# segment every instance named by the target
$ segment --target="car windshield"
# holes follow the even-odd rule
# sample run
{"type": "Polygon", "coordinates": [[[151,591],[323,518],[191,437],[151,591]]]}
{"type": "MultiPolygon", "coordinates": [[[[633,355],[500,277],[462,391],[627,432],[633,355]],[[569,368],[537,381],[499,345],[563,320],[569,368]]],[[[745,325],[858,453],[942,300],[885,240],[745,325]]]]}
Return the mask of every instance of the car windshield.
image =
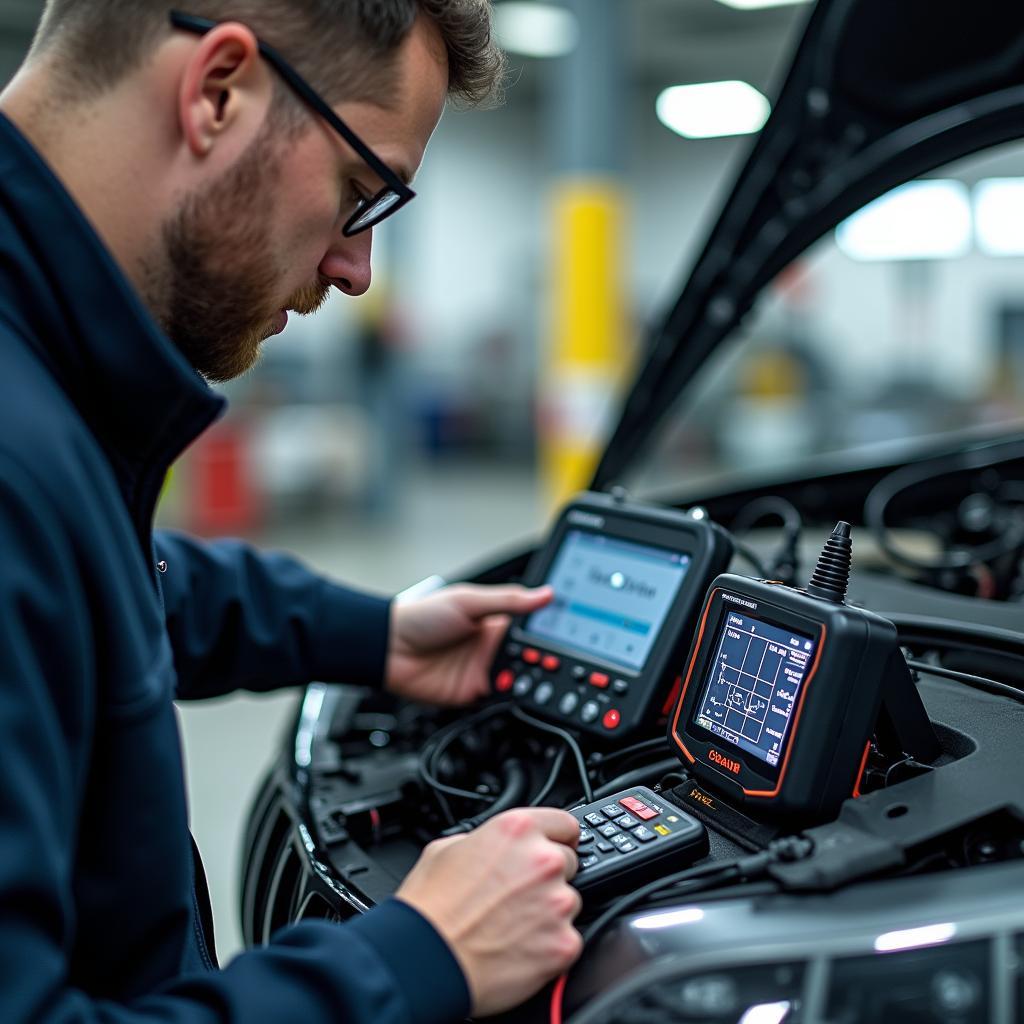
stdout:
{"type": "Polygon", "coordinates": [[[816,455],[846,454],[850,463],[881,462],[911,441],[1020,432],[1024,415],[1024,144],[1012,143],[962,159],[874,201],[813,245],[766,289],[743,325],[715,352],[676,403],[645,456],[636,460],[630,485],[637,494],[727,488],[744,479],[813,473],[816,455]]]}

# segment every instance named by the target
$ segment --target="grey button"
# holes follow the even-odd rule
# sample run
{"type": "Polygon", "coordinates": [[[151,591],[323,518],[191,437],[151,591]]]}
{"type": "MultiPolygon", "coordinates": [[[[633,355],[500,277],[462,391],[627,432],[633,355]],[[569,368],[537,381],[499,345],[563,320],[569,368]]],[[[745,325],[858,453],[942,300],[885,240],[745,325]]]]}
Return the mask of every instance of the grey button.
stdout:
{"type": "Polygon", "coordinates": [[[599,705],[594,701],[587,701],[582,707],[580,713],[580,720],[587,724],[594,722],[597,718],[600,712],[599,705]]]}
{"type": "Polygon", "coordinates": [[[595,854],[591,854],[580,859],[579,864],[579,870],[585,869],[595,864],[599,861],[599,857],[595,854]]]}
{"type": "Polygon", "coordinates": [[[596,849],[605,853],[613,851],[615,848],[613,844],[604,839],[599,839],[596,844],[596,849]]]}
{"type": "Polygon", "coordinates": [[[546,704],[550,699],[554,692],[554,688],[551,682],[547,681],[543,681],[537,687],[534,694],[534,698],[537,704],[546,704]]]}
{"type": "Polygon", "coordinates": [[[624,695],[629,690],[629,685],[627,681],[622,679],[615,679],[612,684],[612,690],[617,695],[624,695]]]}
{"type": "Polygon", "coordinates": [[[625,844],[630,843],[629,837],[625,834],[620,832],[609,837],[614,845],[621,848],[625,844]]]}
{"type": "Polygon", "coordinates": [[[621,853],[628,853],[639,848],[633,843],[628,841],[618,845],[618,848],[621,853]]]}
{"type": "Polygon", "coordinates": [[[622,834],[618,828],[613,823],[606,823],[598,828],[599,833],[606,838],[610,838],[614,842],[616,837],[622,837],[622,834]]]}
{"type": "Polygon", "coordinates": [[[603,815],[597,812],[591,812],[583,816],[586,822],[595,827],[599,827],[607,823],[603,815]]]}
{"type": "Polygon", "coordinates": [[[624,813],[622,808],[617,803],[611,803],[602,807],[601,810],[606,817],[614,819],[620,816],[624,813]]]}
{"type": "Polygon", "coordinates": [[[579,698],[577,694],[573,692],[568,692],[562,696],[559,702],[558,709],[563,715],[570,715],[575,709],[579,702],[579,698]]]}
{"type": "Polygon", "coordinates": [[[515,681],[513,688],[513,692],[515,696],[520,697],[524,696],[529,692],[533,685],[533,681],[531,677],[525,674],[519,676],[515,681]]]}
{"type": "Polygon", "coordinates": [[[639,820],[628,814],[623,814],[622,816],[615,819],[616,823],[621,827],[627,829],[634,829],[642,823],[639,820]]]}
{"type": "Polygon", "coordinates": [[[635,839],[641,842],[648,842],[657,838],[656,834],[645,826],[642,825],[635,829],[632,834],[635,839]]]}
{"type": "Polygon", "coordinates": [[[581,828],[578,843],[582,846],[591,843],[594,839],[594,833],[589,829],[585,828],[581,828]]]}
{"type": "Polygon", "coordinates": [[[572,669],[572,676],[576,679],[582,679],[587,675],[588,671],[586,667],[581,665],[575,665],[572,669]]]}

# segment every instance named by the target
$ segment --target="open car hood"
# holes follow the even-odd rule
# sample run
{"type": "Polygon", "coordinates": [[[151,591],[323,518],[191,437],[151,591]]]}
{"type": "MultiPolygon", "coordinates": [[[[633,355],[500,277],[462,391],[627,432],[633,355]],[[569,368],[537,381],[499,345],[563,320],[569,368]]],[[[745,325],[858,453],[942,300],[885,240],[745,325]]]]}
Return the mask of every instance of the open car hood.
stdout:
{"type": "Polygon", "coordinates": [[[1024,23],[1017,5],[1001,0],[819,0],[811,12],[781,92],[674,306],[649,340],[648,356],[626,400],[595,474],[591,489],[604,490],[618,480],[650,439],[656,427],[717,345],[730,335],[765,286],[810,245],[859,208],[898,185],[956,159],[1024,135],[1024,23]]]}

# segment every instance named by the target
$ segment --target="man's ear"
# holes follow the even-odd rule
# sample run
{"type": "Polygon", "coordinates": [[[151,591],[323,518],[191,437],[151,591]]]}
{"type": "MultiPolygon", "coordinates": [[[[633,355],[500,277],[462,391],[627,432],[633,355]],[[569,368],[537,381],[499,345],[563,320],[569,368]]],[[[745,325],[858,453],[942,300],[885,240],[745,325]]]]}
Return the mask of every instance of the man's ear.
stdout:
{"type": "Polygon", "coordinates": [[[178,104],[181,129],[190,151],[197,157],[206,156],[229,129],[251,123],[254,128],[262,123],[272,99],[272,83],[269,72],[259,56],[258,43],[252,31],[242,24],[228,22],[217,26],[202,37],[185,65],[179,88],[178,104]]]}

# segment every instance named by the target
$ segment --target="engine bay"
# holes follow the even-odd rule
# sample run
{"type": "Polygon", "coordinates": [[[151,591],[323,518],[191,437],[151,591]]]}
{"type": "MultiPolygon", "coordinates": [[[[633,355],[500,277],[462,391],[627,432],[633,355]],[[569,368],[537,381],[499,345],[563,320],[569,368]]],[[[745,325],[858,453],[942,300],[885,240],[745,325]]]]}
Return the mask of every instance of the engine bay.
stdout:
{"type": "MultiPolygon", "coordinates": [[[[493,696],[469,712],[429,710],[362,689],[318,683],[307,689],[294,734],[251,814],[242,906],[247,943],[260,944],[279,926],[308,916],[343,920],[392,895],[427,843],[474,827],[509,806],[546,805],[573,810],[580,820],[583,957],[568,977],[503,1018],[509,1021],[914,1021],[1019,1020],[1024,910],[1005,896],[1024,880],[1024,812],[1018,744],[1024,733],[1024,639],[1016,600],[1022,540],[948,532],[946,551],[888,561],[863,528],[795,529],[787,498],[764,501],[729,531],[712,524],[706,510],[640,507],[620,495],[583,495],[568,507],[520,573],[526,583],[554,583],[553,604],[511,625],[492,668],[493,696]],[[750,531],[767,514],[782,519],[782,530],[750,531]]],[[[926,550],[912,528],[885,528],[887,543],[926,550]]]]}

